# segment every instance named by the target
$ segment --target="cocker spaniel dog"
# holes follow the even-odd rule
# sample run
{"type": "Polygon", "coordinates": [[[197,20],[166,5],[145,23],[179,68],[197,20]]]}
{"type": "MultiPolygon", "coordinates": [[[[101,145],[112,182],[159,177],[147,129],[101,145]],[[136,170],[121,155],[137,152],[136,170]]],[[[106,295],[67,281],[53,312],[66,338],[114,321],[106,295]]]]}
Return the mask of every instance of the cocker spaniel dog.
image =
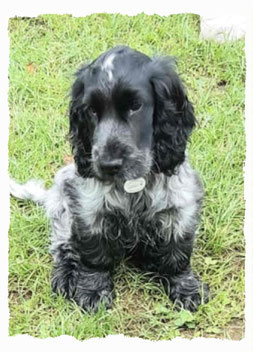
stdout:
{"type": "Polygon", "coordinates": [[[187,97],[184,87],[175,69],[173,59],[166,57],[151,58],[128,47],[120,46],[107,51],[91,63],[84,66],[78,71],[73,85],[70,106],[70,137],[75,163],[62,168],[56,175],[53,186],[46,191],[41,181],[32,180],[23,185],[11,181],[11,194],[18,198],[30,199],[44,206],[51,221],[52,230],[51,251],[54,261],[52,280],[53,291],[73,300],[86,311],[96,311],[101,301],[108,309],[112,304],[114,295],[113,282],[113,270],[122,258],[126,258],[142,269],[154,274],[159,277],[172,301],[184,308],[193,311],[201,304],[208,301],[208,286],[202,283],[191,270],[190,261],[203,198],[203,188],[197,173],[191,168],[185,152],[188,137],[196,123],[193,108],[187,97]]]}

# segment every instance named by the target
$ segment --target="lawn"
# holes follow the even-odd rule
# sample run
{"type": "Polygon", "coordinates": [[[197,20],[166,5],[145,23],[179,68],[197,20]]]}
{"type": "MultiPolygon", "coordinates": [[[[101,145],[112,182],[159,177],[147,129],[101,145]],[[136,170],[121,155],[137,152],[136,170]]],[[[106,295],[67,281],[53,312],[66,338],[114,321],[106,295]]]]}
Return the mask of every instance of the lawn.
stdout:
{"type": "Polygon", "coordinates": [[[108,48],[120,44],[126,44],[149,55],[172,55],[178,57],[178,69],[187,87],[189,99],[193,102],[199,124],[192,136],[189,147],[191,163],[199,172],[204,183],[206,195],[198,239],[196,243],[192,263],[194,269],[210,287],[212,294],[210,302],[193,314],[186,311],[176,311],[161,287],[146,276],[122,263],[115,276],[116,297],[112,310],[106,311],[102,306],[97,314],[85,314],[73,303],[53,294],[50,287],[52,260],[48,252],[50,227],[42,209],[32,203],[11,199],[11,221],[9,233],[9,308],[10,312],[9,335],[26,334],[41,338],[58,336],[62,334],[72,335],[81,340],[96,336],[101,337],[111,334],[121,334],[155,340],[171,339],[177,336],[190,338],[198,336],[240,339],[244,336],[244,239],[243,231],[244,211],[243,184],[243,166],[245,157],[244,110],[245,67],[244,40],[220,44],[210,41],[199,40],[199,16],[189,14],[175,15],[167,17],[140,15],[133,17],[120,15],[96,14],[82,18],[75,18],[69,15],[45,15],[34,18],[12,18],[9,22],[10,52],[9,79],[9,100],[10,118],[9,141],[9,173],[16,180],[25,181],[32,177],[45,179],[47,187],[51,185],[55,172],[70,159],[70,147],[67,139],[69,90],[74,79],[73,74],[85,61],[93,59],[108,48]]]}

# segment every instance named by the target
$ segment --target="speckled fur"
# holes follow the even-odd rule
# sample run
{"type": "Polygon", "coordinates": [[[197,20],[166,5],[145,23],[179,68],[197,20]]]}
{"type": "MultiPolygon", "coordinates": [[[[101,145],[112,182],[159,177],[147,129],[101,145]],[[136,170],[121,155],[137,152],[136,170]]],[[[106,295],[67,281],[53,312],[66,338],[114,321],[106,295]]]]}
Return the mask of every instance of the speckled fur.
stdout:
{"type": "Polygon", "coordinates": [[[101,301],[109,308],[112,304],[114,295],[113,284],[113,271],[116,264],[121,260],[126,258],[142,269],[156,274],[161,279],[170,298],[179,305],[194,312],[200,303],[207,301],[208,287],[199,280],[191,270],[190,261],[203,199],[203,188],[199,176],[191,167],[185,154],[186,142],[195,123],[192,106],[188,100],[181,82],[174,70],[170,59],[150,59],[144,55],[125,47],[114,48],[89,66],[84,66],[78,73],[77,79],[73,86],[70,110],[70,134],[75,163],[60,169],[56,175],[53,186],[46,191],[41,181],[32,180],[23,185],[11,180],[11,194],[18,198],[30,199],[44,206],[51,223],[52,230],[50,251],[54,259],[52,287],[55,292],[63,294],[66,298],[73,299],[86,311],[96,310],[101,301]],[[151,82],[146,95],[153,94],[145,114],[141,115],[144,105],[134,111],[135,117],[130,124],[138,123],[149,114],[150,123],[144,132],[140,124],[130,130],[126,122],[119,122],[119,117],[96,120],[89,128],[85,124],[90,123],[89,109],[83,105],[84,88],[91,71],[99,75],[96,82],[102,81],[100,91],[107,90],[106,97],[117,82],[129,77],[137,63],[143,67],[139,74],[147,75],[142,79],[142,85],[151,82]],[[98,164],[103,157],[111,158],[116,149],[117,157],[124,158],[123,168],[113,179],[104,180],[98,164]],[[131,194],[125,192],[123,187],[125,180],[142,177],[146,180],[146,186],[142,191],[131,194]],[[132,64],[119,65],[119,57],[132,64]]]}

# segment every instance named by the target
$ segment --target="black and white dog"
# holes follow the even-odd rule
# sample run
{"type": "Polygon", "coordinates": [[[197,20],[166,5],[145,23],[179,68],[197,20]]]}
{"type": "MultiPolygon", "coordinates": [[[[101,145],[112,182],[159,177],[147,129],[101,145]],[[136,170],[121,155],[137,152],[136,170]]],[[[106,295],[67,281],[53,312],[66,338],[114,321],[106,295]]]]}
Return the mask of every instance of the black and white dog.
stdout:
{"type": "Polygon", "coordinates": [[[151,58],[141,53],[124,46],[119,46],[103,54],[90,64],[83,66],[77,73],[76,81],[73,86],[70,107],[70,138],[72,145],[75,163],[62,168],[56,175],[53,186],[46,191],[40,181],[32,180],[23,185],[11,181],[11,194],[22,199],[30,199],[44,206],[51,221],[52,230],[51,251],[54,261],[52,280],[52,287],[54,291],[74,300],[86,311],[96,311],[100,302],[110,307],[114,297],[112,276],[115,265],[123,258],[130,260],[139,267],[160,277],[170,298],[183,308],[193,311],[202,303],[208,300],[208,287],[200,281],[191,270],[190,262],[203,196],[202,184],[196,172],[190,167],[185,151],[188,138],[196,122],[192,105],[189,101],[171,58],[151,58]]]}

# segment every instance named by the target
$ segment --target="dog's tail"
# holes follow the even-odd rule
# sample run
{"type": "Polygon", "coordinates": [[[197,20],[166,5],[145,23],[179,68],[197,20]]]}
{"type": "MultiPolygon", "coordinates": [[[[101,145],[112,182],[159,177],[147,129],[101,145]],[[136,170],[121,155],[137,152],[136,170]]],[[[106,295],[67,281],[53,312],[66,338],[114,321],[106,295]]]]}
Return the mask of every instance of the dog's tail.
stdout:
{"type": "Polygon", "coordinates": [[[31,200],[36,203],[40,205],[44,205],[46,197],[46,192],[48,191],[44,188],[44,184],[43,181],[39,180],[30,180],[24,184],[20,184],[15,181],[12,179],[9,180],[10,194],[16,198],[24,200],[27,199],[31,200]]]}

